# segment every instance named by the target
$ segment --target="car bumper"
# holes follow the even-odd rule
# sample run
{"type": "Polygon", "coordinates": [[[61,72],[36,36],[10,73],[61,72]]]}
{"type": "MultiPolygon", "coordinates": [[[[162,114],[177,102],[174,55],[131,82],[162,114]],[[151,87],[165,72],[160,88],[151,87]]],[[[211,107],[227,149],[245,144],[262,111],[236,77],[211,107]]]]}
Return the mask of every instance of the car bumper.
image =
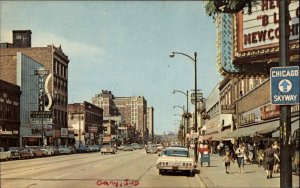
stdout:
{"type": "Polygon", "coordinates": [[[164,170],[180,171],[185,171],[189,170],[190,171],[194,170],[194,167],[189,167],[175,166],[164,166],[156,165],[157,169],[164,170]]]}

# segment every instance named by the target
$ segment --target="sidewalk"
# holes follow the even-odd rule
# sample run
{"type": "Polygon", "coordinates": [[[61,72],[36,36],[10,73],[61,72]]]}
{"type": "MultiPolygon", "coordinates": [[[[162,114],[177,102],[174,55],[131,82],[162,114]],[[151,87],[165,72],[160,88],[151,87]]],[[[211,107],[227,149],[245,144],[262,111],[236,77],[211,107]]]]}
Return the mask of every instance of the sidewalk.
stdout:
{"type": "MultiPolygon", "coordinates": [[[[199,163],[198,168],[200,170],[200,174],[196,174],[203,180],[207,187],[252,187],[280,187],[280,173],[273,174],[273,178],[267,179],[265,171],[262,166],[260,167],[256,164],[246,164],[244,170],[245,168],[245,173],[240,175],[237,163],[231,163],[229,174],[225,174],[225,168],[223,160],[223,157],[221,157],[217,154],[212,154],[210,158],[210,168],[207,163],[203,163],[203,167],[201,167],[199,163]]],[[[298,188],[299,186],[299,176],[293,175],[292,178],[292,183],[293,187],[298,188]]]]}

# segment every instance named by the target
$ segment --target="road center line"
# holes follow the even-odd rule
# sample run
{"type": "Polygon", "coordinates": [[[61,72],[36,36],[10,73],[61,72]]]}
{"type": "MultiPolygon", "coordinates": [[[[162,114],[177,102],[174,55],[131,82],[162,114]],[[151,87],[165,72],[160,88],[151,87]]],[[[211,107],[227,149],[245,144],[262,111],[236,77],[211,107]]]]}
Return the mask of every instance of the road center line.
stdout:
{"type": "Polygon", "coordinates": [[[54,178],[56,179],[66,176],[72,174],[72,171],[71,173],[67,173],[56,177],[54,178]]]}

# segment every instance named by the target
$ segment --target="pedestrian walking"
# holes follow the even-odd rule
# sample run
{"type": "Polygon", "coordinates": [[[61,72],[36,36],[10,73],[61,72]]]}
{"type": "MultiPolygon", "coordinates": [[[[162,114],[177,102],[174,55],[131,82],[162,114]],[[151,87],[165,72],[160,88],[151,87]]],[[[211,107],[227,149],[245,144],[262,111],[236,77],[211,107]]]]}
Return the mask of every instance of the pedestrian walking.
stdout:
{"type": "Polygon", "coordinates": [[[263,154],[265,149],[265,145],[264,145],[262,140],[261,139],[259,144],[258,145],[258,149],[257,147],[258,151],[257,154],[258,152],[258,166],[261,166],[263,161],[264,161],[264,155],[263,154]]]}
{"type": "Polygon", "coordinates": [[[253,162],[254,150],[253,142],[250,142],[248,145],[248,151],[249,155],[248,153],[250,164],[254,163],[253,162]]]}
{"type": "Polygon", "coordinates": [[[224,151],[224,145],[222,140],[217,147],[219,154],[219,156],[222,156],[224,151]]]}
{"type": "Polygon", "coordinates": [[[275,151],[270,143],[269,142],[267,149],[265,149],[264,154],[265,159],[264,162],[264,168],[266,171],[267,175],[267,179],[272,178],[272,173],[274,168],[274,164],[275,158],[279,161],[280,161],[278,156],[275,152],[275,151]]]}
{"type": "Polygon", "coordinates": [[[239,172],[244,174],[244,164],[245,158],[244,160],[245,156],[245,149],[242,143],[240,143],[238,148],[237,148],[235,152],[237,156],[237,160],[238,166],[240,170],[241,171],[239,172]]]}
{"type": "Polygon", "coordinates": [[[232,160],[232,158],[230,154],[230,151],[226,151],[226,152],[225,156],[223,160],[225,164],[225,169],[227,174],[229,174],[230,164],[232,160]]]}
{"type": "MultiPolygon", "coordinates": [[[[278,161],[276,157],[275,156],[274,165],[273,173],[277,173],[279,172],[280,164],[279,159],[278,161]]],[[[277,153],[278,159],[280,155],[280,149],[278,144],[276,140],[273,145],[273,148],[276,155],[277,153]]]]}

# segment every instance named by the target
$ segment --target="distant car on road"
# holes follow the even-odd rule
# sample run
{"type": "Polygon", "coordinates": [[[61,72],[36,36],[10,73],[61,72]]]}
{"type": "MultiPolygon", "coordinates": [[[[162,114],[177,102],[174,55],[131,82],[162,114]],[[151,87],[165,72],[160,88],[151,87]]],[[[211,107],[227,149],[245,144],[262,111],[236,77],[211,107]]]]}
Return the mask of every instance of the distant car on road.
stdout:
{"type": "Polygon", "coordinates": [[[188,173],[188,175],[193,176],[194,176],[195,172],[195,166],[196,168],[194,161],[190,156],[187,148],[179,147],[167,147],[162,151],[161,155],[162,156],[157,159],[156,166],[159,171],[159,174],[163,174],[164,172],[171,171],[171,172],[180,171],[188,173]]]}
{"type": "Polygon", "coordinates": [[[115,147],[111,145],[103,145],[100,150],[101,154],[108,153],[115,154],[116,152],[116,147],[115,147]]]}
{"type": "Polygon", "coordinates": [[[158,151],[156,147],[157,146],[149,146],[147,147],[146,148],[146,153],[157,153],[158,151]]]}

